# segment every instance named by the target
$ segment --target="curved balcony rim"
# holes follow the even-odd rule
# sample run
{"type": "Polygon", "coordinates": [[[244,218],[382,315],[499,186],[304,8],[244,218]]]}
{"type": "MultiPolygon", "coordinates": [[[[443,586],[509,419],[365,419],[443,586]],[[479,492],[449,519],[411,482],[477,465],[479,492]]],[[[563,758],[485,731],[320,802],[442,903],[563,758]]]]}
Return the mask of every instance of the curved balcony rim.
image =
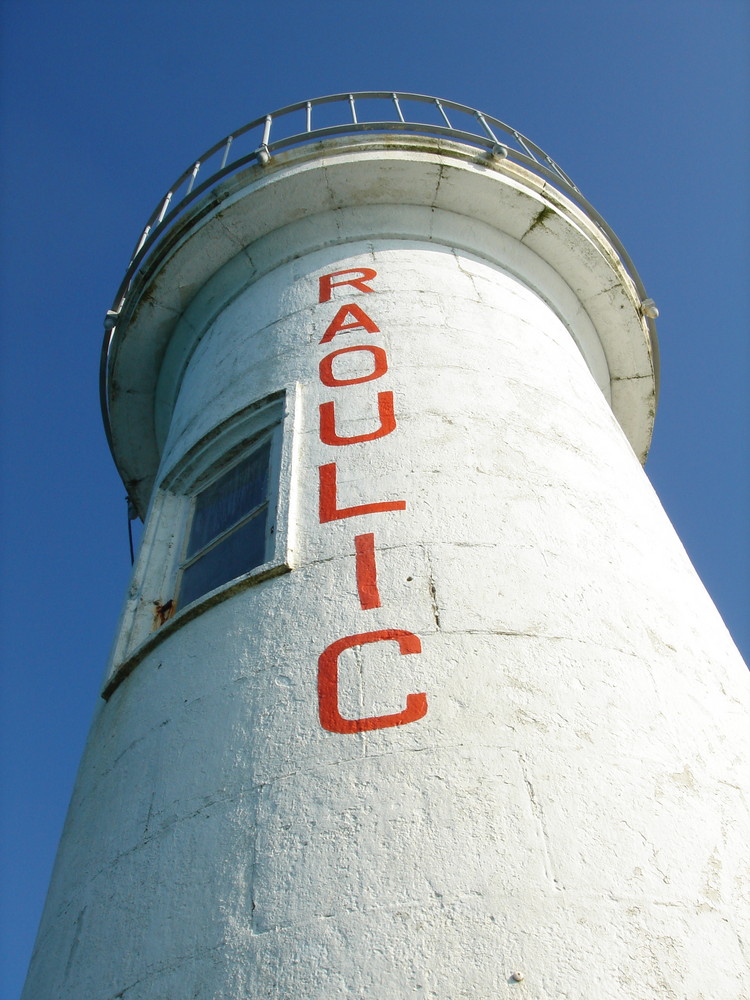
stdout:
{"type": "Polygon", "coordinates": [[[196,200],[230,176],[253,164],[267,165],[276,152],[331,137],[368,133],[426,135],[471,145],[490,156],[515,162],[547,181],[572,200],[608,239],[635,285],[649,329],[657,388],[659,381],[658,344],[650,300],[634,264],[618,237],[560,166],[531,139],[495,117],[458,102],[415,93],[392,91],[360,91],[324,96],[294,103],[252,120],[211,146],[182,172],[155,206],[134,248],[124,276],[105,318],[105,336],[102,348],[100,389],[103,418],[110,449],[112,441],[107,394],[108,361],[117,321],[135,279],[165,237],[196,200]],[[377,101],[379,110],[388,107],[389,116],[372,117],[372,103],[377,101]],[[411,113],[414,105],[419,106],[420,114],[411,113]]]}

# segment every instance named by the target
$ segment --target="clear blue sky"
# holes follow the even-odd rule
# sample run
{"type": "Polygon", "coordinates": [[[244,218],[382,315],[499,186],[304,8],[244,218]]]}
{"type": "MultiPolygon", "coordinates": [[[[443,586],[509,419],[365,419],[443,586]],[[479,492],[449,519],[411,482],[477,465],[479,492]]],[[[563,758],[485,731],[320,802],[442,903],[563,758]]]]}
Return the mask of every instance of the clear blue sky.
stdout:
{"type": "Polygon", "coordinates": [[[623,240],[661,312],[662,392],[648,474],[746,659],[750,654],[750,467],[748,462],[750,355],[749,239],[750,7],[746,0],[524,0],[468,0],[452,5],[419,0],[373,3],[215,0],[211,3],[6,0],[2,10],[2,519],[2,865],[3,1000],[18,997],[72,785],[129,574],[124,494],[109,457],[98,411],[97,368],[103,319],[145,219],[168,184],[203,149],[249,119],[292,101],[338,91],[393,88],[448,97],[486,110],[531,136],[563,166],[623,240]]]}

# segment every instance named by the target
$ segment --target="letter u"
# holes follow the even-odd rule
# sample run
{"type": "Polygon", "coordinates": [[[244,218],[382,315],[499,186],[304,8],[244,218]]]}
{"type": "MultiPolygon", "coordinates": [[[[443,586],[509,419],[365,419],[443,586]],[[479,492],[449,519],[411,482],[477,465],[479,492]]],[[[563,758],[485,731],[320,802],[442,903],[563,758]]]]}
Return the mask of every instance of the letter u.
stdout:
{"type": "Polygon", "coordinates": [[[333,401],[322,403],[319,408],[320,420],[320,438],[325,445],[340,446],[370,441],[386,436],[396,429],[396,424],[392,391],[378,392],[378,413],[380,424],[376,430],[368,433],[351,436],[341,436],[337,433],[335,423],[335,405],[333,401]]]}

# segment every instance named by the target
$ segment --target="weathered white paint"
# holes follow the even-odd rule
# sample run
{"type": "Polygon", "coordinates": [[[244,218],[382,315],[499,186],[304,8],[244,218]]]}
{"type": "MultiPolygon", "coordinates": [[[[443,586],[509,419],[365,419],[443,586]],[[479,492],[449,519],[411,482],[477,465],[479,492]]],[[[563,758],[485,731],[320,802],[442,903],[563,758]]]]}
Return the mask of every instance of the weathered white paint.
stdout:
{"type": "MultiPolygon", "coordinates": [[[[197,215],[119,332],[113,378],[140,391],[112,400],[117,459],[127,479],[160,485],[218,427],[255,400],[283,389],[294,395],[292,444],[282,486],[292,491],[286,574],[206,599],[198,616],[183,612],[152,635],[127,608],[109,680],[136,665],[97,710],[68,818],[24,999],[387,997],[643,1000],[654,997],[729,1000],[750,995],[747,959],[748,681],[744,666],[665,516],[612,409],[642,455],[654,414],[646,332],[632,290],[599,238],[556,195],[538,235],[531,226],[547,193],[517,168],[489,168],[462,154],[378,143],[333,144],[328,155],[296,154],[235,186],[218,213],[197,215]],[[394,642],[367,645],[341,655],[339,707],[347,718],[400,712],[409,693],[426,693],[428,714],[409,725],[344,735],[320,727],[316,691],[318,657],[340,637],[383,629],[407,630],[420,638],[422,653],[399,656],[394,642]],[[365,343],[385,349],[389,369],[381,379],[336,389],[321,385],[317,364],[329,352],[365,343]],[[333,399],[340,433],[364,434],[377,427],[377,392],[393,391],[397,429],[377,440],[335,448],[320,441],[318,406],[333,399]],[[337,464],[339,506],[404,500],[406,509],[319,523],[318,468],[337,464]],[[354,535],[374,532],[381,607],[362,611],[355,576],[354,535]],[[352,267],[375,269],[371,293],[336,287],[329,302],[318,302],[319,276],[352,267]],[[321,345],[323,333],[343,302],[357,302],[380,331],[347,330],[321,345]]],[[[157,488],[133,582],[140,601],[165,600],[161,555],[178,542],[157,488]]],[[[363,355],[340,356],[339,377],[363,355]]]]}

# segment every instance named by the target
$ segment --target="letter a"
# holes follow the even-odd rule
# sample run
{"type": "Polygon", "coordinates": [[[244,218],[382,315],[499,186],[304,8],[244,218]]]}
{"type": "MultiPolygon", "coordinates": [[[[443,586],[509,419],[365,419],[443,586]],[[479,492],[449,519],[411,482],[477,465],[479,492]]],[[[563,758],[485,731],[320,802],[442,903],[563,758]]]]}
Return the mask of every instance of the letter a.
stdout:
{"type": "Polygon", "coordinates": [[[372,319],[355,303],[351,303],[342,306],[338,311],[322,337],[320,343],[326,343],[331,341],[337,333],[361,328],[371,333],[378,333],[379,329],[372,319]],[[354,317],[353,321],[346,323],[346,318],[350,315],[354,317]]]}

